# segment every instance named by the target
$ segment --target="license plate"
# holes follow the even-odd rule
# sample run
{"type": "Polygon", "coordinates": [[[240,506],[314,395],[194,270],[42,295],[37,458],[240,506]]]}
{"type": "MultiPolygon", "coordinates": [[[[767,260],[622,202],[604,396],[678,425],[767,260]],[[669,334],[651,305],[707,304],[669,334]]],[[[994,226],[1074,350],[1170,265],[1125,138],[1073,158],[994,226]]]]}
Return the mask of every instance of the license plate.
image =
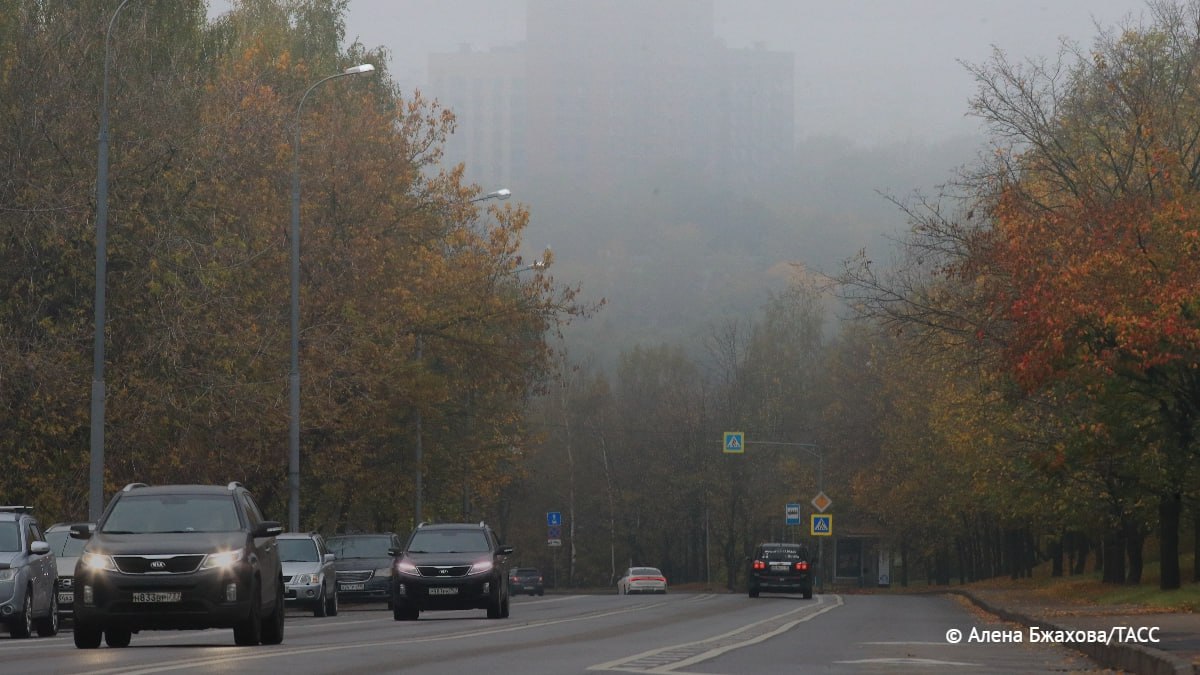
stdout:
{"type": "Polygon", "coordinates": [[[457,595],[459,589],[456,587],[430,587],[428,591],[430,595],[457,595]]]}
{"type": "Polygon", "coordinates": [[[786,564],[773,564],[770,568],[774,571],[786,571],[790,569],[790,565],[786,564]]]}
{"type": "Polygon", "coordinates": [[[65,592],[57,592],[57,600],[59,605],[69,605],[73,604],[73,592],[69,591],[65,592]]]}
{"type": "Polygon", "coordinates": [[[142,592],[138,593],[133,593],[132,601],[136,603],[162,603],[179,602],[182,597],[182,592],[142,592]]]}
{"type": "Polygon", "coordinates": [[[365,590],[365,583],[348,583],[339,585],[339,590],[344,591],[361,591],[365,590]]]}

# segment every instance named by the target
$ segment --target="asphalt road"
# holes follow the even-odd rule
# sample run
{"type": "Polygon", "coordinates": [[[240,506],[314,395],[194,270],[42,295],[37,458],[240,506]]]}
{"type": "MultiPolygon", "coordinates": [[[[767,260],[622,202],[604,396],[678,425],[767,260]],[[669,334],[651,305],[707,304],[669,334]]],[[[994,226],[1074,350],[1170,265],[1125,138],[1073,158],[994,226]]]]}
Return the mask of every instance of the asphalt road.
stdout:
{"type": "Polygon", "coordinates": [[[766,595],[753,600],[743,595],[675,593],[663,596],[563,595],[513,598],[511,619],[487,620],[483,611],[427,612],[416,622],[395,622],[383,605],[344,605],[338,617],[319,618],[289,610],[283,646],[235,647],[231,630],[148,632],[135,634],[128,649],[75,650],[68,627],[56,637],[18,640],[0,636],[0,672],[147,675],[154,673],[419,673],[423,675],[518,672],[531,675],[601,672],[711,673],[762,675],[818,671],[828,673],[1016,673],[1086,671],[1097,668],[1075,652],[1049,644],[947,642],[946,631],[1019,630],[1016,626],[998,623],[948,596],[819,595],[810,601],[787,595],[766,595]]]}

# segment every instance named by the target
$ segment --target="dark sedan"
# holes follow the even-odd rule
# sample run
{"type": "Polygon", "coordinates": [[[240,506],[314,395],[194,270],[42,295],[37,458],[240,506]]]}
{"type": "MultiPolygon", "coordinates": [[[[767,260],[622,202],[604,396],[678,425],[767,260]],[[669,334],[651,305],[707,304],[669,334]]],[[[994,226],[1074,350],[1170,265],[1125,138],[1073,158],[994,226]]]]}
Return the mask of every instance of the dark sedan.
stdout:
{"type": "Polygon", "coordinates": [[[393,558],[388,549],[400,549],[403,545],[399,536],[393,533],[368,533],[331,536],[326,541],[328,548],[336,557],[335,564],[338,600],[353,602],[390,601],[393,558]]]}

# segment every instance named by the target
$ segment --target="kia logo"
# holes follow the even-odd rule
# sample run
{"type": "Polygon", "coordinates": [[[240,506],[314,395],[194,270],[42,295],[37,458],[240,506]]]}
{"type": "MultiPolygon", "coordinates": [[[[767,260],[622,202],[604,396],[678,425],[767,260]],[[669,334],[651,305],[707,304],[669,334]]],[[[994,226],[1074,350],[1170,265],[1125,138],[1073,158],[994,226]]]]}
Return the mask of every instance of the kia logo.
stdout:
{"type": "Polygon", "coordinates": [[[439,574],[443,575],[447,575],[448,574],[448,570],[446,569],[440,569],[439,572],[439,574]]]}
{"type": "Polygon", "coordinates": [[[153,569],[166,569],[167,565],[164,561],[158,560],[151,562],[150,567],[153,569]]]}

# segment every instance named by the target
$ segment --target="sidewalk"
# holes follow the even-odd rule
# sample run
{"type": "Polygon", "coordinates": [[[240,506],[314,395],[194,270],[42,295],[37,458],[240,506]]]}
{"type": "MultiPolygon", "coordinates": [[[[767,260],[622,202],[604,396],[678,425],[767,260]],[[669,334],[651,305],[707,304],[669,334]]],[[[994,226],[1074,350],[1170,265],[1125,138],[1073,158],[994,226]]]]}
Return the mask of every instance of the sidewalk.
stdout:
{"type": "Polygon", "coordinates": [[[1103,666],[1132,673],[1156,675],[1200,675],[1200,614],[1186,613],[1161,613],[1134,605],[1112,605],[1076,604],[1052,601],[1025,590],[968,588],[947,591],[967,598],[984,610],[1008,621],[1049,631],[1108,631],[1117,627],[1140,629],[1158,628],[1154,635],[1159,643],[1142,644],[1133,642],[1105,644],[1098,642],[1073,643],[1068,646],[1082,652],[1103,666]]]}

